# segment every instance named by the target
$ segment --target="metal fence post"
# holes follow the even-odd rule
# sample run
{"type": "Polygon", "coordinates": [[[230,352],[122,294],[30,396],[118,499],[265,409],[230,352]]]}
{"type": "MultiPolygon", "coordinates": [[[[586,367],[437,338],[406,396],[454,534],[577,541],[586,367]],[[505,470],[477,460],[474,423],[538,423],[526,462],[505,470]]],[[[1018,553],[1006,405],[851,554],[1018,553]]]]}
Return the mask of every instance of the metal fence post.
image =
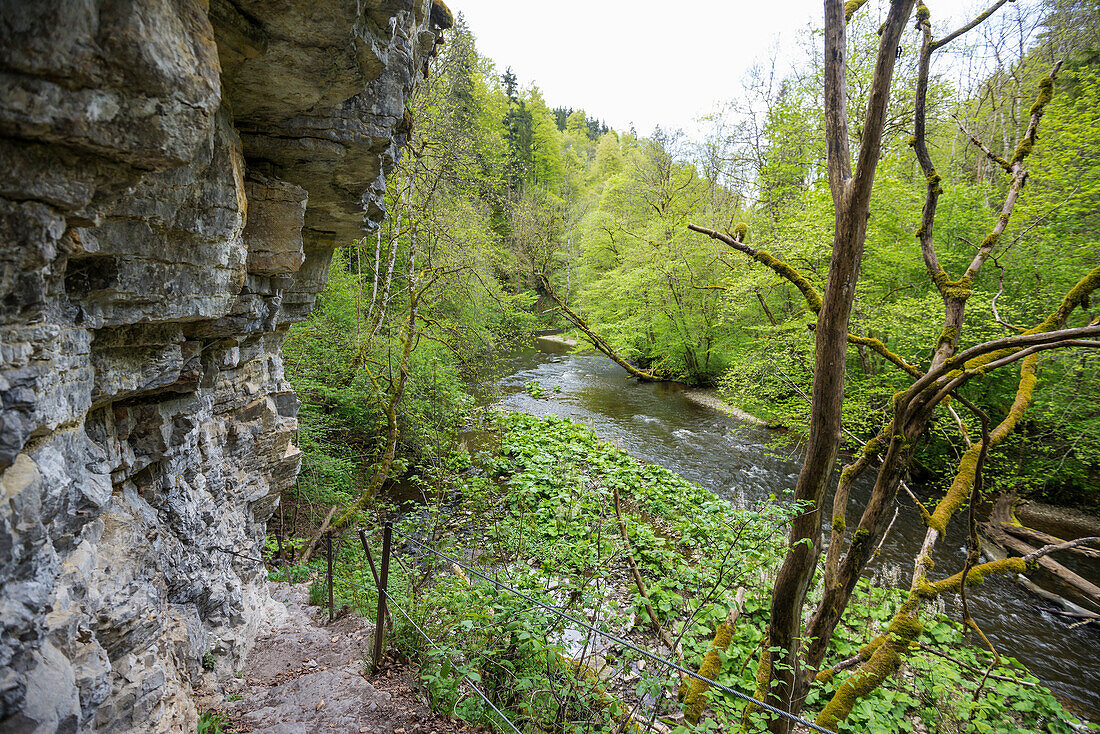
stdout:
{"type": "Polygon", "coordinates": [[[392,529],[392,521],[386,521],[384,527],[381,566],[378,582],[378,603],[377,607],[373,657],[374,669],[375,673],[380,669],[383,653],[384,626],[387,609],[386,601],[388,585],[388,572],[391,549],[392,529]]]}
{"type": "Polygon", "coordinates": [[[328,590],[329,622],[334,621],[334,600],[333,577],[333,553],[332,536],[330,532],[327,536],[327,568],[328,590]]]}

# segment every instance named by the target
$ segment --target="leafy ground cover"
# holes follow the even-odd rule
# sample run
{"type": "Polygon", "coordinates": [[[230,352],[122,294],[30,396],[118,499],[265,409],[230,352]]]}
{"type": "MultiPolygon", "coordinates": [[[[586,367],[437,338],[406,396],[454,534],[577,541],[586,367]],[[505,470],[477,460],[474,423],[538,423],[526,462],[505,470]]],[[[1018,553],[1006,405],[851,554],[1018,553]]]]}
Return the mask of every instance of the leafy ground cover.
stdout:
{"type": "MultiPolygon", "coordinates": [[[[755,508],[735,507],[660,466],[643,464],[574,421],[516,413],[493,417],[487,448],[470,462],[454,457],[452,480],[423,487],[428,503],[402,515],[398,530],[537,600],[693,669],[698,669],[740,586],[747,590],[743,612],[713,674],[720,683],[750,695],[756,691],[756,669],[764,639],[771,575],[783,549],[786,522],[800,509],[780,499],[755,508]],[[636,566],[649,599],[642,598],[630,567],[636,566]],[[647,602],[662,628],[653,627],[647,602]],[[618,514],[630,544],[623,543],[618,514]]],[[[760,729],[763,722],[732,697],[712,691],[704,716],[695,727],[683,721],[679,678],[665,667],[586,631],[398,537],[390,581],[394,636],[397,647],[419,667],[421,680],[435,707],[498,730],[505,726],[470,688],[475,683],[521,730],[584,732],[659,721],[676,731],[760,729]]],[[[1019,662],[1005,657],[975,695],[990,657],[970,644],[942,608],[926,610],[921,644],[951,657],[916,649],[896,678],[857,705],[840,731],[1070,732],[1079,724],[1019,662]]],[[[886,574],[861,581],[856,599],[835,636],[829,665],[856,654],[872,630],[888,624],[905,595],[886,574]]],[[[336,599],[368,617],[374,614],[373,582],[358,541],[338,543],[336,599]]],[[[842,672],[811,690],[806,711],[818,709],[851,673],[842,672]]],[[[315,602],[324,599],[325,588],[315,585],[315,602]]]]}

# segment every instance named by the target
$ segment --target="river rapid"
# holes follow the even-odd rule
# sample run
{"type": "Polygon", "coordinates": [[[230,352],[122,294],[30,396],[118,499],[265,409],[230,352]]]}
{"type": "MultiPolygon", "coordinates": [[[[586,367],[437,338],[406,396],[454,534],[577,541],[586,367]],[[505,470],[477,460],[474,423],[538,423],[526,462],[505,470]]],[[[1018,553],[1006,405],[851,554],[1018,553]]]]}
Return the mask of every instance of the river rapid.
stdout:
{"type": "MultiPolygon", "coordinates": [[[[800,447],[795,440],[777,449],[775,431],[738,420],[689,400],[679,385],[640,383],[603,355],[572,355],[568,346],[546,339],[537,339],[534,346],[508,354],[476,389],[484,403],[505,410],[565,416],[591,426],[602,439],[611,441],[637,458],[663,465],[730,501],[753,503],[794,487],[800,463],[800,447]],[[523,390],[528,381],[539,381],[546,391],[544,397],[534,398],[523,390]]],[[[972,614],[1001,653],[1019,659],[1074,712],[1100,722],[1100,633],[1091,625],[1071,629],[1065,619],[1039,610],[1045,604],[1008,579],[992,578],[970,592],[972,614]]],[[[874,565],[868,571],[878,583],[908,586],[914,556],[924,537],[924,526],[911,500],[898,495],[899,514],[874,565]]],[[[956,519],[934,558],[939,572],[962,570],[965,554],[965,523],[956,519]]],[[[871,490],[874,473],[868,472],[853,490],[848,516],[853,523],[871,490]]],[[[947,600],[945,612],[959,619],[958,597],[947,600]]]]}

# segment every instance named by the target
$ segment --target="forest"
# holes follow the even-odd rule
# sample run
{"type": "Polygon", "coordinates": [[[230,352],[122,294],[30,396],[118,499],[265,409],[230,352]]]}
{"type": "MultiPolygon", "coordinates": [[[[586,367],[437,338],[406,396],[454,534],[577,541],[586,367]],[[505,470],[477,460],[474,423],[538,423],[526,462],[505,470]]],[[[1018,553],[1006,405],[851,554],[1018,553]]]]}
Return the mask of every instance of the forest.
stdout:
{"type": "MultiPolygon", "coordinates": [[[[476,33],[459,13],[406,115],[408,143],[387,182],[387,220],[378,231],[338,249],[316,309],[285,341],[287,378],[298,393],[302,472],[269,528],[271,554],[319,564],[320,540],[365,528],[373,544],[385,517],[437,549],[495,570],[531,595],[596,619],[706,677],[830,731],[1085,731],[1100,705],[1065,694],[993,642],[967,602],[974,586],[1073,567],[1083,599],[1046,631],[1056,637],[1069,622],[1098,653],[1097,538],[1018,537],[1013,504],[1024,499],[1100,517],[1100,323],[1093,300],[1100,283],[1100,5],[1094,0],[996,1],[956,27],[914,0],[829,2],[799,40],[802,60],[787,72],[778,59],[761,59],[697,132],[612,130],[596,111],[551,106],[538,86],[478,53],[476,33]],[[565,418],[493,410],[502,362],[543,331],[561,332],[575,354],[599,354],[619,364],[631,381],[705,390],[768,425],[775,451],[797,453],[798,467],[784,491],[760,502],[731,503],[565,418]],[[874,565],[903,505],[916,515],[920,538],[897,571],[874,565]],[[960,548],[957,566],[935,567],[945,544],[960,548]]],[[[601,673],[564,648],[562,626],[459,572],[422,560],[394,570],[390,593],[443,647],[429,646],[399,619],[392,632],[436,707],[503,732],[505,715],[523,731],[802,731],[789,720],[627,654],[601,673]],[[484,707],[463,681],[477,681],[504,715],[484,707]]],[[[374,615],[363,551],[357,540],[339,544],[337,593],[342,603],[374,615]]],[[[560,388],[531,381],[517,389],[546,404],[560,388]]]]}

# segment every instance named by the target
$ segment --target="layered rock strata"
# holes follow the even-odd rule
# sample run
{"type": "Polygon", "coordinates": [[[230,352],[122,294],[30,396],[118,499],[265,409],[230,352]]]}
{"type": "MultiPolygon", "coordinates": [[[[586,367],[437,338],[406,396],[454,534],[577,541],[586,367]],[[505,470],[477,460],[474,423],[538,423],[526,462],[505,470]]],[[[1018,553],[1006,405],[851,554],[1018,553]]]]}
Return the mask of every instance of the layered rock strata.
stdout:
{"type": "Polygon", "coordinates": [[[260,556],[265,523],[298,470],[301,455],[292,443],[297,403],[285,377],[279,349],[289,325],[306,317],[325,280],[332,249],[377,225],[383,215],[384,179],[407,135],[407,99],[450,18],[443,5],[426,0],[0,0],[0,732],[193,732],[197,716],[189,694],[212,662],[221,676],[236,670],[246,654],[268,599],[260,556]]]}

